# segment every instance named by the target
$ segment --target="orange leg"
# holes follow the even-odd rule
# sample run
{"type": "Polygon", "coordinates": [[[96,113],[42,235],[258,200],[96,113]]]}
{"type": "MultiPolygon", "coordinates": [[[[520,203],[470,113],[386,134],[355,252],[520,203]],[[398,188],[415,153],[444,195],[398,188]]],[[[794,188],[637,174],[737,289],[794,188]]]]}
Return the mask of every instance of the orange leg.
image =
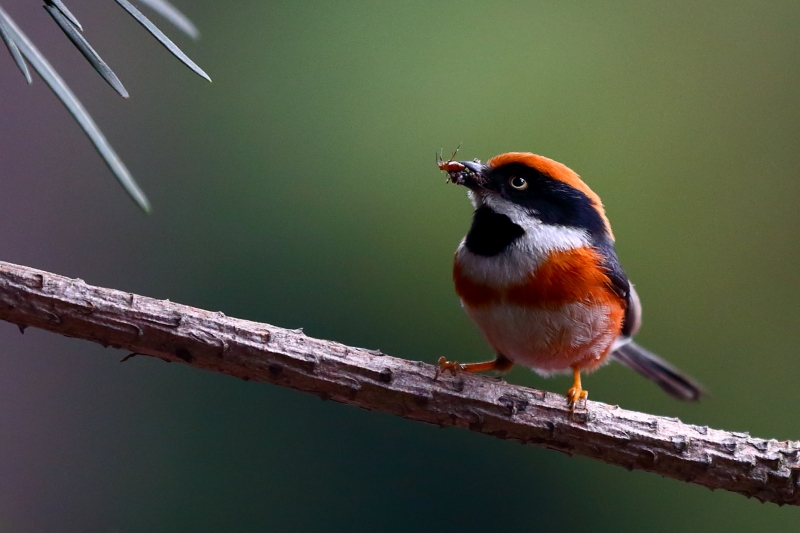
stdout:
{"type": "Polygon", "coordinates": [[[497,354],[497,356],[494,360],[490,361],[475,363],[467,363],[463,364],[456,361],[449,361],[444,357],[440,357],[434,379],[437,379],[440,374],[446,371],[450,371],[454,375],[460,371],[473,373],[494,370],[500,372],[505,372],[509,370],[513,367],[513,362],[501,354],[497,354]]]}
{"type": "Polygon", "coordinates": [[[588,399],[588,391],[583,389],[581,385],[580,368],[574,365],[573,370],[573,386],[567,391],[567,398],[569,407],[574,411],[576,403],[581,399],[585,401],[588,399]]]}

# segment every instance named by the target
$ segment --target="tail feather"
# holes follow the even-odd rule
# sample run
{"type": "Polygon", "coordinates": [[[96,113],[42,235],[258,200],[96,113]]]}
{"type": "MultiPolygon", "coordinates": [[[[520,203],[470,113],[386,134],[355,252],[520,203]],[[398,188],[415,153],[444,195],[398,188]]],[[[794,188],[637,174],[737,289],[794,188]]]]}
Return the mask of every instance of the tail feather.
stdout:
{"type": "Polygon", "coordinates": [[[619,362],[659,385],[665,391],[677,399],[695,401],[707,393],[699,383],[653,353],[633,342],[628,343],[615,349],[610,355],[619,362]]]}

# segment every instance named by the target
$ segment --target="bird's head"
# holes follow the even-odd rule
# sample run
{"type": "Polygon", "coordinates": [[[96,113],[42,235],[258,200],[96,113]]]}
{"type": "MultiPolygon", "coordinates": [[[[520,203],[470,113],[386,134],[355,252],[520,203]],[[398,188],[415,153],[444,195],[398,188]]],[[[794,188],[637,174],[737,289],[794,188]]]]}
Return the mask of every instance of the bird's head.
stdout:
{"type": "Polygon", "coordinates": [[[476,208],[485,206],[498,213],[506,215],[518,224],[520,218],[528,218],[546,224],[583,229],[591,235],[613,237],[601,200],[580,178],[576,173],[564,165],[548,158],[531,153],[519,152],[509,152],[492,158],[485,163],[478,161],[439,161],[439,168],[448,173],[449,181],[470,188],[470,196],[476,208]]]}

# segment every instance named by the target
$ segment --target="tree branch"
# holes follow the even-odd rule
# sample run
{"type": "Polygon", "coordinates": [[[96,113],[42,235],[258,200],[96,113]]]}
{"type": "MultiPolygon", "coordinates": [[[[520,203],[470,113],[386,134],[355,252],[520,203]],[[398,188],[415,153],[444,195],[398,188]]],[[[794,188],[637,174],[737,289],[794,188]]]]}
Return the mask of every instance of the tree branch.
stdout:
{"type": "Polygon", "coordinates": [[[245,379],[272,383],[315,394],[323,398],[442,426],[457,426],[501,438],[593,458],[630,469],[639,469],[716,489],[724,489],[778,504],[800,505],[800,442],[765,440],[738,433],[685,424],[674,418],[658,417],[592,401],[571,415],[564,396],[509,384],[479,375],[442,376],[435,382],[433,365],[390,357],[381,353],[309,337],[300,330],[288,330],[177,304],[98,287],[47,272],[0,262],[0,319],[25,327],[31,326],[82,339],[245,379]]]}

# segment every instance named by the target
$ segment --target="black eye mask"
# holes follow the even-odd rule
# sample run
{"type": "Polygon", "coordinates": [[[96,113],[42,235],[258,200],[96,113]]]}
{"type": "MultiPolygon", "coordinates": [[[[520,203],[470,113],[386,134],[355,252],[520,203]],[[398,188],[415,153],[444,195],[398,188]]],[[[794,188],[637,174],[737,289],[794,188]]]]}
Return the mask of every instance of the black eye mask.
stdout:
{"type": "Polygon", "coordinates": [[[513,163],[487,171],[486,176],[491,184],[490,188],[500,194],[503,198],[528,210],[544,223],[584,229],[593,237],[599,237],[605,235],[605,224],[589,198],[582,192],[562,182],[520,163],[513,163]],[[509,182],[513,178],[523,178],[528,185],[523,191],[512,187],[509,182]]]}

